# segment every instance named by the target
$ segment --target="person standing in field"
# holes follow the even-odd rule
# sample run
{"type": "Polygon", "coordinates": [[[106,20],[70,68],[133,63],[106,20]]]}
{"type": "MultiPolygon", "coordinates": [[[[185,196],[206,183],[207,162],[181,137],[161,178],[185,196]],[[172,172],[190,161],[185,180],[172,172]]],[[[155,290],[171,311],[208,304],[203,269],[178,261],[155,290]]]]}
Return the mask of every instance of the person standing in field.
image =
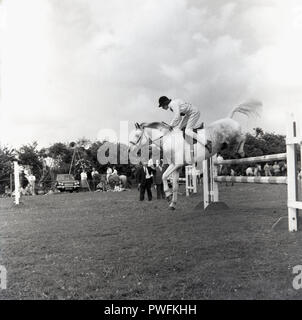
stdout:
{"type": "MultiPolygon", "coordinates": [[[[222,175],[222,173],[223,165],[221,164],[219,165],[218,166],[218,175],[222,175]]],[[[224,159],[220,153],[218,153],[217,158],[217,162],[220,162],[224,160],[224,159]]]]}
{"type": "Polygon", "coordinates": [[[29,182],[29,191],[31,195],[35,195],[35,186],[36,178],[31,172],[30,170],[28,173],[28,174],[27,178],[29,182]]]}
{"type": "Polygon", "coordinates": [[[248,167],[246,170],[246,176],[253,176],[254,175],[254,171],[252,167],[248,167]]]}
{"type": "Polygon", "coordinates": [[[270,167],[269,163],[266,163],[264,167],[265,176],[272,176],[271,171],[271,165],[270,167]]]}
{"type": "Polygon", "coordinates": [[[83,192],[83,190],[87,191],[87,189],[89,189],[88,183],[86,170],[84,169],[83,169],[80,175],[81,181],[81,188],[83,192]]]}
{"type": "Polygon", "coordinates": [[[162,178],[163,172],[163,168],[159,160],[156,160],[155,177],[154,181],[156,186],[157,194],[157,198],[158,200],[162,198],[163,199],[165,199],[165,194],[163,188],[163,182],[162,178]]]}
{"type": "Polygon", "coordinates": [[[109,178],[112,174],[112,170],[110,166],[107,167],[106,175],[107,183],[109,183],[109,178]]]}
{"type": "Polygon", "coordinates": [[[95,192],[96,188],[96,187],[99,182],[99,173],[93,166],[91,173],[92,181],[93,189],[95,192]]]}
{"type": "Polygon", "coordinates": [[[276,161],[273,166],[274,177],[275,176],[280,176],[280,171],[281,173],[280,166],[276,161]]]}
{"type": "Polygon", "coordinates": [[[152,202],[152,192],[151,190],[153,177],[153,173],[155,173],[155,171],[150,165],[149,167],[146,161],[145,161],[142,166],[138,169],[137,177],[138,181],[138,186],[140,193],[139,201],[144,201],[145,193],[147,191],[148,200],[152,202]]]}
{"type": "Polygon", "coordinates": [[[256,164],[255,168],[254,169],[254,176],[261,176],[261,171],[262,169],[260,164],[256,164]]]}

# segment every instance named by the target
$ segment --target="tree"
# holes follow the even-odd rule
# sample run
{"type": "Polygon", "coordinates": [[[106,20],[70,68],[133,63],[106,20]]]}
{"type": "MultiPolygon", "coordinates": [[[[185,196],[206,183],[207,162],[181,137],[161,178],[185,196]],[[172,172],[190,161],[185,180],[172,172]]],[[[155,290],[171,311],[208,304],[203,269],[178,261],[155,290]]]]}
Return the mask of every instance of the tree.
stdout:
{"type": "Polygon", "coordinates": [[[60,143],[54,143],[53,145],[48,148],[48,155],[53,158],[67,164],[71,162],[73,150],[66,144],[60,143]]]}
{"type": "Polygon", "coordinates": [[[11,185],[10,184],[10,175],[13,171],[13,167],[12,164],[15,159],[14,152],[14,150],[6,147],[1,147],[0,145],[0,193],[3,193],[5,190],[5,186],[11,185]]]}
{"type": "Polygon", "coordinates": [[[246,134],[246,139],[245,148],[246,156],[249,157],[265,155],[273,154],[282,153],[286,152],[286,137],[283,135],[273,133],[269,133],[265,132],[260,128],[254,128],[254,135],[250,134],[246,134]]]}
{"type": "Polygon", "coordinates": [[[35,178],[40,178],[40,177],[42,173],[42,162],[40,157],[39,152],[37,149],[37,142],[33,142],[32,144],[23,145],[17,152],[18,154],[19,162],[23,165],[28,165],[31,167],[32,173],[37,177],[35,178]]]}

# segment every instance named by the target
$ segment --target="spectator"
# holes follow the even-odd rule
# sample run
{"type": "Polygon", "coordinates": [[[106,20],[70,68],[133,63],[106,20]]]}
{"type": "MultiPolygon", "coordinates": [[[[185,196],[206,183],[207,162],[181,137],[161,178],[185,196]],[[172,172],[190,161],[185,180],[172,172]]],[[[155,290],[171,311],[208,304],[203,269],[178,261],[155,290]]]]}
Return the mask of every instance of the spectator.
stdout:
{"type": "MultiPolygon", "coordinates": [[[[222,164],[218,166],[218,175],[222,175],[223,164],[222,166],[222,164]]],[[[217,162],[223,161],[225,159],[220,155],[222,154],[218,154],[217,158],[217,162]]]]}
{"type": "Polygon", "coordinates": [[[56,181],[55,164],[55,160],[49,156],[48,156],[44,159],[46,167],[49,173],[50,179],[51,180],[50,185],[50,189],[53,191],[55,191],[56,187],[56,181]]]}
{"type": "Polygon", "coordinates": [[[262,169],[260,164],[256,164],[254,171],[254,176],[261,176],[261,171],[262,169]]]}
{"type": "Polygon", "coordinates": [[[109,185],[111,190],[114,190],[116,186],[119,186],[120,182],[119,176],[116,174],[112,174],[109,178],[109,185]]]}
{"type": "MultiPolygon", "coordinates": [[[[228,176],[230,171],[228,166],[226,165],[222,165],[221,174],[221,176],[228,176]]],[[[228,182],[226,180],[226,186],[228,186],[228,182]]],[[[232,184],[233,186],[233,181],[232,184]]]]}
{"type": "Polygon", "coordinates": [[[99,174],[100,173],[93,167],[91,173],[92,179],[94,175],[99,174]]]}
{"type": "Polygon", "coordinates": [[[145,193],[147,190],[148,200],[151,201],[152,199],[152,193],[151,189],[152,185],[152,174],[156,172],[155,171],[151,166],[148,166],[147,162],[144,162],[142,166],[139,168],[137,177],[138,181],[138,186],[140,193],[140,199],[138,200],[143,201],[144,199],[145,193]]]}
{"type": "Polygon", "coordinates": [[[27,178],[29,183],[28,189],[29,187],[29,192],[31,195],[35,195],[35,186],[36,178],[29,170],[27,178]]]}
{"type": "Polygon", "coordinates": [[[270,167],[269,163],[266,163],[264,167],[265,176],[272,176],[271,171],[271,165],[270,167]]]}
{"type": "Polygon", "coordinates": [[[221,174],[223,176],[228,176],[229,174],[229,170],[227,166],[226,165],[222,165],[221,174]]]}
{"type": "Polygon", "coordinates": [[[107,173],[106,177],[108,184],[109,182],[109,178],[112,174],[112,170],[110,166],[107,167],[106,175],[107,173]]]}
{"type": "Polygon", "coordinates": [[[163,182],[162,178],[163,172],[163,168],[159,160],[156,160],[155,177],[155,182],[157,193],[157,199],[165,199],[165,194],[163,188],[163,182]]]}
{"type": "Polygon", "coordinates": [[[254,176],[254,171],[252,167],[248,167],[246,170],[246,176],[254,176]]]}
{"type": "Polygon", "coordinates": [[[94,191],[96,190],[96,186],[98,185],[100,179],[98,171],[94,168],[92,168],[91,176],[92,178],[92,186],[94,191]]]}
{"type": "Polygon", "coordinates": [[[275,176],[280,176],[280,171],[281,173],[280,166],[276,161],[273,166],[274,177],[275,176]]]}
{"type": "Polygon", "coordinates": [[[89,188],[89,190],[92,183],[92,178],[91,171],[86,171],[87,176],[87,180],[89,188]]]}
{"type": "Polygon", "coordinates": [[[106,191],[108,190],[108,186],[106,174],[101,174],[103,175],[99,175],[99,178],[100,180],[96,187],[96,190],[102,191],[106,191]]]}
{"type": "Polygon", "coordinates": [[[5,196],[11,196],[11,191],[10,186],[6,185],[5,188],[5,196]]]}
{"type": "Polygon", "coordinates": [[[86,192],[88,188],[89,189],[88,181],[87,178],[87,174],[85,169],[83,169],[80,175],[81,181],[81,188],[83,192],[85,190],[86,192]]]}
{"type": "Polygon", "coordinates": [[[26,176],[23,168],[20,168],[20,188],[21,194],[25,195],[27,191],[26,191],[29,184],[29,182],[26,176]]]}
{"type": "Polygon", "coordinates": [[[286,176],[287,174],[287,166],[285,161],[282,161],[279,163],[280,167],[280,171],[282,176],[286,176]]]}

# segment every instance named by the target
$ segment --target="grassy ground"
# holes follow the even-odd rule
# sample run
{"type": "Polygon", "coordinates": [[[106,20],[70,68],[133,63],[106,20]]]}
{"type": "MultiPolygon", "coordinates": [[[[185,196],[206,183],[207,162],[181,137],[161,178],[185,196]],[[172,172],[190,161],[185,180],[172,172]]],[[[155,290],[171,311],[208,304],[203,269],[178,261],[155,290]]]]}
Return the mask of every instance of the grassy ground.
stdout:
{"type": "Polygon", "coordinates": [[[207,214],[193,210],[200,200],[200,195],[188,198],[180,196],[178,209],[174,212],[168,211],[166,201],[138,202],[137,190],[119,193],[95,193],[63,194],[22,198],[23,205],[15,209],[10,199],[0,199],[0,265],[5,265],[8,272],[8,289],[0,291],[0,299],[208,299],[302,299],[302,290],[296,292],[292,287],[293,276],[292,271],[293,266],[302,264],[302,231],[291,235],[287,230],[286,218],[272,230],[272,225],[282,216],[286,216],[286,187],[281,185],[238,185],[231,187],[221,186],[221,198],[227,202],[232,210],[207,214]]]}

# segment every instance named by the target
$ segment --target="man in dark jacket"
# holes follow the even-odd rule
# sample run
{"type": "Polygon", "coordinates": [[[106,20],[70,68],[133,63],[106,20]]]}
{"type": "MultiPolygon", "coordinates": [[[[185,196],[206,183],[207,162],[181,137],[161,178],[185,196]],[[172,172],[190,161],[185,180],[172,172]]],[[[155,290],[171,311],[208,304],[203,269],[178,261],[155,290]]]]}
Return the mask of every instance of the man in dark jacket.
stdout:
{"type": "Polygon", "coordinates": [[[163,188],[163,182],[162,178],[164,171],[162,165],[159,160],[156,160],[155,177],[155,181],[154,181],[156,186],[157,194],[157,199],[165,199],[165,194],[163,188]]]}
{"type": "Polygon", "coordinates": [[[152,193],[151,189],[153,180],[153,174],[155,174],[155,170],[151,164],[148,165],[145,161],[142,166],[138,169],[137,175],[138,185],[140,192],[140,201],[144,200],[145,191],[147,191],[148,199],[150,202],[152,199],[152,193]]]}

